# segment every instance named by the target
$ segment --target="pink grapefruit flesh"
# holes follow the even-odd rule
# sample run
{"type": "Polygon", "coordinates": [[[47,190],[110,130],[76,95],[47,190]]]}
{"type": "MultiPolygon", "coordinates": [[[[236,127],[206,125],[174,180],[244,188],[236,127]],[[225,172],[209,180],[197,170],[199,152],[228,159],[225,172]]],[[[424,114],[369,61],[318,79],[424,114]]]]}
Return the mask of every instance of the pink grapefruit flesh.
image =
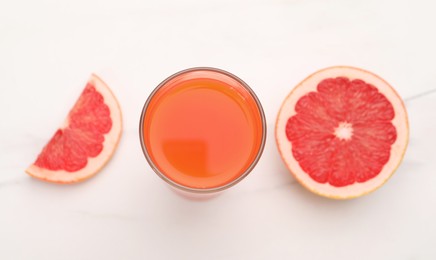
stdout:
{"type": "Polygon", "coordinates": [[[72,183],[84,180],[94,175],[108,162],[115,150],[119,141],[122,130],[122,122],[121,111],[117,100],[107,85],[96,75],[92,75],[82,93],[69,113],[62,127],[58,129],[54,135],[41,152],[34,163],[26,170],[27,173],[36,178],[51,182],[62,183],[72,183]]]}
{"type": "Polygon", "coordinates": [[[400,97],[387,82],[370,72],[361,69],[349,67],[332,67],[314,73],[298,85],[288,96],[283,103],[277,118],[276,127],[276,139],[278,148],[285,163],[294,176],[301,184],[314,193],[331,198],[343,199],[359,197],[372,191],[384,184],[397,168],[403,158],[408,142],[408,122],[406,110],[400,97]]]}

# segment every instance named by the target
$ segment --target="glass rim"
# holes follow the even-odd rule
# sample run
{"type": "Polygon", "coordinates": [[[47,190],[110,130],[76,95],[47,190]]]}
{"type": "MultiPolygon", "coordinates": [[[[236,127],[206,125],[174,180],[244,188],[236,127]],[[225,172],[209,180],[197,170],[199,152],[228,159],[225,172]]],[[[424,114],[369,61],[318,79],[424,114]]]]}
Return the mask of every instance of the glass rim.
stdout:
{"type": "Polygon", "coordinates": [[[189,192],[198,193],[211,193],[223,191],[233,186],[242,180],[254,169],[261,157],[265,146],[267,130],[266,120],[263,108],[258,98],[253,90],[243,80],[231,73],[224,70],[211,67],[193,67],[179,71],[171,75],[161,82],[149,95],[143,107],[139,124],[139,133],[142,150],[145,157],[148,163],[153,170],[159,177],[172,186],[178,189],[189,192]],[[183,74],[197,71],[209,71],[222,74],[236,80],[250,95],[253,99],[256,105],[256,109],[259,113],[262,124],[262,134],[260,146],[257,150],[256,156],[250,164],[249,167],[236,178],[225,184],[217,187],[207,188],[195,188],[183,185],[172,180],[167,175],[160,171],[155,163],[151,158],[144,141],[144,119],[148,108],[151,101],[159,91],[162,88],[171,80],[183,74]]]}

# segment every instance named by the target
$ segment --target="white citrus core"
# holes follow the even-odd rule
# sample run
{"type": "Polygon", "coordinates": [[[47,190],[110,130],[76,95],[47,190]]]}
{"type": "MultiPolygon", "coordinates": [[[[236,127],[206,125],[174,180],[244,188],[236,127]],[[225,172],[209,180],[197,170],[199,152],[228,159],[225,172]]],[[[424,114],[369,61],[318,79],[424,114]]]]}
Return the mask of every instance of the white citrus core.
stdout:
{"type": "MultiPolygon", "coordinates": [[[[404,155],[408,142],[409,132],[407,114],[402,100],[396,92],[386,81],[372,73],[361,69],[350,67],[340,66],[323,69],[311,75],[294,88],[284,101],[279,112],[276,123],[276,139],[278,148],[285,163],[296,179],[304,186],[314,193],[330,198],[343,199],[358,197],[374,190],[384,184],[393,173],[399,165],[404,155]],[[391,103],[394,109],[395,116],[392,122],[397,132],[397,138],[391,147],[391,152],[389,160],[384,166],[381,172],[375,177],[363,183],[356,183],[343,187],[335,187],[327,183],[320,183],[315,181],[305,172],[301,168],[299,164],[292,155],[292,143],[287,139],[286,132],[286,126],[288,119],[296,114],[295,105],[300,98],[312,91],[317,91],[317,87],[318,83],[327,78],[335,78],[337,77],[346,77],[351,80],[356,79],[360,79],[376,87],[380,93],[384,95],[391,103]]],[[[345,140],[352,137],[352,126],[345,122],[337,127],[334,133],[337,137],[345,140]]]]}
{"type": "Polygon", "coordinates": [[[353,132],[352,124],[347,122],[341,122],[337,128],[335,128],[334,135],[341,140],[350,140],[352,136],[353,132]]]}
{"type": "MultiPolygon", "coordinates": [[[[95,87],[95,88],[103,97],[105,103],[110,109],[112,123],[112,127],[108,134],[104,135],[103,149],[97,157],[89,158],[86,166],[80,170],[75,172],[68,172],[64,170],[58,170],[54,171],[42,168],[39,167],[33,164],[27,168],[26,172],[35,177],[47,181],[61,183],[74,183],[88,178],[94,175],[108,162],[117,146],[122,132],[122,117],[120,108],[117,100],[112,92],[106,84],[96,75],[92,74],[88,82],[95,87]]],[[[66,127],[68,123],[68,118],[67,118],[62,128],[66,127]]]]}

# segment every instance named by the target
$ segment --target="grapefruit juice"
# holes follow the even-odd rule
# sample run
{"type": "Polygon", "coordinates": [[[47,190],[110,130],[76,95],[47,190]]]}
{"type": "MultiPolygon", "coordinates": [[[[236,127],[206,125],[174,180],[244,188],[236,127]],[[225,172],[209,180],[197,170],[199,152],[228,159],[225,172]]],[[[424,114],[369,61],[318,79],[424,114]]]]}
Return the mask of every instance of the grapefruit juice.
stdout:
{"type": "Polygon", "coordinates": [[[141,116],[140,129],[140,134],[143,151],[150,165],[159,176],[175,187],[194,192],[210,192],[222,190],[238,182],[250,172],[261,155],[264,144],[266,131],[265,120],[262,108],[257,98],[251,89],[241,80],[228,72],[211,68],[193,68],[172,75],[158,86],[150,96],[145,105],[141,116]]]}

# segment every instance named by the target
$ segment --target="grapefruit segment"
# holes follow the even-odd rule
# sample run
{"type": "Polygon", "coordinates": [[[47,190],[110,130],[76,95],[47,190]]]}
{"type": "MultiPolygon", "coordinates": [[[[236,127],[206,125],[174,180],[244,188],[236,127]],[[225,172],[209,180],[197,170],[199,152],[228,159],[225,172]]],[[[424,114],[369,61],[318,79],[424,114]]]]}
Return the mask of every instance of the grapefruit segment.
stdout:
{"type": "Polygon", "coordinates": [[[388,83],[379,77],[367,71],[350,67],[332,67],[317,72],[305,79],[290,93],[283,103],[277,118],[276,127],[276,137],[277,145],[283,160],[296,179],[304,186],[313,192],[326,197],[342,199],[357,197],[370,192],[381,186],[391,176],[402,160],[408,141],[408,123],[406,110],[400,97],[388,83]]]}
{"type": "Polygon", "coordinates": [[[82,93],[69,113],[62,127],[56,131],[54,135],[43,149],[35,161],[26,171],[30,175],[39,179],[51,182],[62,183],[72,183],[82,181],[96,174],[109,160],[117,147],[122,131],[122,119],[120,107],[116,98],[107,85],[97,76],[93,74],[89,80],[82,93]]]}

